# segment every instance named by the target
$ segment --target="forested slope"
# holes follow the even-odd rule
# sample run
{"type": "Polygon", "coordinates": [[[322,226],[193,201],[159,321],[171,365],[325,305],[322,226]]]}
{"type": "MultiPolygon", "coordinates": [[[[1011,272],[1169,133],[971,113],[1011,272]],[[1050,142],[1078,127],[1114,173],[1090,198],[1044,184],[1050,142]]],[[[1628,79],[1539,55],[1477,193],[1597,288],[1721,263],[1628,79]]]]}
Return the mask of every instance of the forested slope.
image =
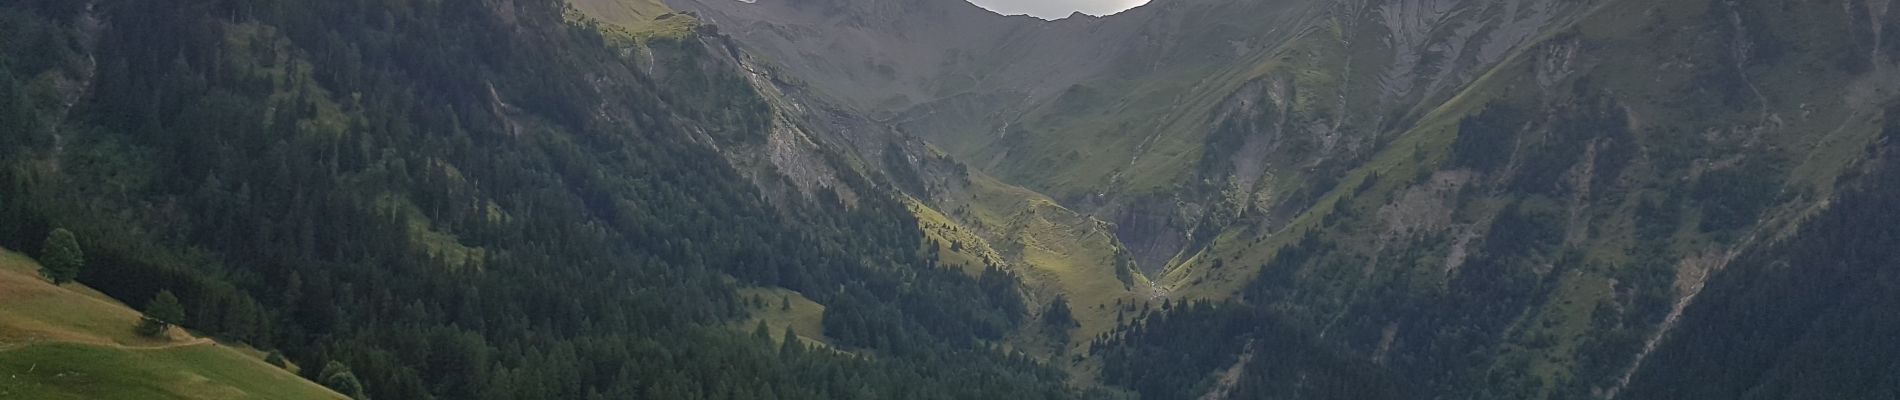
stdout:
{"type": "Polygon", "coordinates": [[[1074,395],[1058,372],[983,344],[1015,328],[1025,314],[1013,279],[1003,274],[979,280],[926,258],[922,231],[880,174],[859,174],[844,154],[821,149],[812,158],[836,173],[818,184],[746,162],[742,149],[764,147],[780,122],[773,99],[761,94],[709,38],[712,31],[686,16],[641,30],[609,29],[555,1],[49,1],[0,5],[0,129],[0,246],[35,249],[54,226],[77,232],[89,261],[79,280],[119,299],[146,299],[159,290],[176,291],[191,317],[188,327],[215,337],[282,351],[298,365],[343,364],[362,384],[346,394],[386,399],[561,398],[1066,398],[1074,395]],[[728,329],[761,299],[737,295],[742,286],[784,287],[827,305],[825,333],[842,352],[812,350],[728,329]]]}
{"type": "Polygon", "coordinates": [[[1655,352],[1649,366],[1637,372],[1623,397],[1632,399],[1665,398],[1807,399],[1900,397],[1900,382],[1888,372],[1895,368],[1893,355],[1900,351],[1890,339],[1900,332],[1900,321],[1889,311],[1900,302],[1895,270],[1897,242],[1895,214],[1889,209],[1900,202],[1900,175],[1895,172],[1893,138],[1900,133],[1900,110],[1889,109],[1877,144],[1865,148],[1868,158],[1843,180],[1842,196],[1787,237],[1738,255],[1724,274],[1710,279],[1696,303],[1690,306],[1668,342],[1655,352]]]}

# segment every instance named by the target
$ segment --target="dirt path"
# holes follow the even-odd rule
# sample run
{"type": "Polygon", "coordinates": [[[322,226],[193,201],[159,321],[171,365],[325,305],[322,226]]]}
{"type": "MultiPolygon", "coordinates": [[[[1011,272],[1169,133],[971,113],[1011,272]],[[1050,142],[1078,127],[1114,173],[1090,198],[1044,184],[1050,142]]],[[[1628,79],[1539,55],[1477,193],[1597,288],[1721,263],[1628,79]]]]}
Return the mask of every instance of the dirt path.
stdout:
{"type": "Polygon", "coordinates": [[[161,345],[151,346],[135,346],[113,343],[109,347],[126,350],[163,350],[190,346],[213,345],[217,345],[214,340],[207,338],[195,338],[190,340],[169,343],[161,345]]]}
{"type": "Polygon", "coordinates": [[[110,348],[115,349],[133,351],[150,351],[165,350],[192,346],[217,345],[214,340],[207,338],[194,338],[155,345],[131,345],[100,339],[88,338],[84,339],[74,338],[66,338],[62,340],[52,340],[44,338],[30,338],[23,341],[0,344],[0,352],[4,352],[39,345],[67,343],[110,348]]]}

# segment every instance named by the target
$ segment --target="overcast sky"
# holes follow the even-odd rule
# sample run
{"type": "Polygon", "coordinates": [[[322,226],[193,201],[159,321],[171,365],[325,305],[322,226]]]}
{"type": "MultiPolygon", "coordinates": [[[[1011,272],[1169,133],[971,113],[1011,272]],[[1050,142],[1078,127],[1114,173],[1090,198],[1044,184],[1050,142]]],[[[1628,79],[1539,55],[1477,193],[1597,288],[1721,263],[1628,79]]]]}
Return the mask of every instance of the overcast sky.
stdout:
{"type": "Polygon", "coordinates": [[[1027,14],[1045,19],[1053,19],[1065,17],[1076,11],[1092,15],[1105,15],[1120,12],[1146,3],[1150,0],[968,0],[972,3],[1000,14],[1011,15],[1027,14]]]}

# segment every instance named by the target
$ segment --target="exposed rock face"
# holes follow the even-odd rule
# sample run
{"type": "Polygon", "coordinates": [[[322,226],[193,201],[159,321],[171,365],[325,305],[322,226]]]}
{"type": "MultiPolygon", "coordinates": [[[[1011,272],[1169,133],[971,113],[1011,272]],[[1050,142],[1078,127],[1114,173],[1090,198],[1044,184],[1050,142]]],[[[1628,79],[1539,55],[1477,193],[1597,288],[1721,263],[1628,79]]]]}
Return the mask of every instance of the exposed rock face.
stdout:
{"type": "Polygon", "coordinates": [[[1189,239],[1181,226],[1189,223],[1173,213],[1174,206],[1169,198],[1152,198],[1140,200],[1147,203],[1122,207],[1114,220],[1116,225],[1115,234],[1128,248],[1130,255],[1145,275],[1158,276],[1189,239]]]}
{"type": "MultiPolygon", "coordinates": [[[[866,160],[891,159],[925,183],[917,195],[1007,250],[1036,247],[980,211],[965,212],[975,176],[996,178],[1059,204],[1038,209],[1112,222],[1092,259],[1132,262],[1157,298],[1242,299],[1315,326],[1327,340],[1438,390],[1473,398],[1540,398],[1564,395],[1611,395],[1641,379],[1647,353],[1670,346],[1668,333],[1730,257],[1796,231],[1806,216],[1822,211],[1864,156],[1900,86],[1900,25],[1888,0],[1853,0],[1826,7],[1797,7],[1765,1],[1612,0],[1165,0],[1106,18],[1076,17],[1053,22],[998,16],[956,0],[672,0],[722,26],[743,47],[785,67],[777,87],[821,106],[819,140],[850,144],[866,160]],[[1469,370],[1442,369],[1446,359],[1476,359],[1469,370]],[[1680,260],[1697,274],[1686,280],[1670,260],[1680,260]]],[[[1007,217],[1023,210],[987,210],[1007,217]]]]}

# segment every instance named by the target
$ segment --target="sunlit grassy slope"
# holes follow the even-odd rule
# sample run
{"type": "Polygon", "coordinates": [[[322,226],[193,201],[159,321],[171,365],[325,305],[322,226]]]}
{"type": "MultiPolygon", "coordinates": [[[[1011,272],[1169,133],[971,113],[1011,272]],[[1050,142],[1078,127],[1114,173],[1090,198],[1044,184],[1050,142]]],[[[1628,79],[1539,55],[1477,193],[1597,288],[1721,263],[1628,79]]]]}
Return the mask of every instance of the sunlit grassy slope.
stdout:
{"type": "Polygon", "coordinates": [[[1007,265],[1000,254],[978,233],[961,225],[948,216],[914,199],[906,198],[906,204],[917,219],[920,229],[926,234],[929,241],[925,246],[935,246],[940,264],[944,266],[958,268],[973,276],[980,274],[988,266],[1003,266],[1007,265]]]}
{"type": "Polygon", "coordinates": [[[738,329],[752,330],[762,321],[767,325],[775,340],[784,341],[783,334],[788,325],[807,345],[828,345],[829,339],[824,335],[823,318],[826,307],[809,299],[798,292],[781,288],[745,288],[740,290],[740,298],[760,300],[764,305],[753,307],[750,317],[734,327],[738,329]]]}
{"type": "Polygon", "coordinates": [[[1150,299],[1150,284],[1138,273],[1117,274],[1117,269],[1125,267],[1118,252],[1121,247],[1108,223],[1077,213],[1034,191],[1004,183],[979,172],[971,172],[961,192],[941,201],[941,211],[913,202],[912,208],[929,237],[940,242],[940,262],[977,273],[986,261],[1013,273],[1023,282],[1032,314],[1041,314],[1058,295],[1066,297],[1079,326],[1068,332],[1068,347],[1046,341],[1048,335],[1035,326],[1010,340],[1010,344],[1031,353],[1065,354],[1118,324],[1116,306],[1137,307],[1150,299]]]}
{"type": "Polygon", "coordinates": [[[576,9],[596,19],[609,23],[625,26],[636,26],[650,22],[660,15],[672,12],[672,10],[657,1],[649,0],[570,0],[570,4],[576,9]]]}
{"type": "Polygon", "coordinates": [[[174,331],[171,337],[163,340],[141,337],[133,332],[139,313],[81,284],[55,286],[38,275],[38,265],[27,257],[0,249],[0,399],[341,399],[345,397],[236,349],[174,331]]]}

